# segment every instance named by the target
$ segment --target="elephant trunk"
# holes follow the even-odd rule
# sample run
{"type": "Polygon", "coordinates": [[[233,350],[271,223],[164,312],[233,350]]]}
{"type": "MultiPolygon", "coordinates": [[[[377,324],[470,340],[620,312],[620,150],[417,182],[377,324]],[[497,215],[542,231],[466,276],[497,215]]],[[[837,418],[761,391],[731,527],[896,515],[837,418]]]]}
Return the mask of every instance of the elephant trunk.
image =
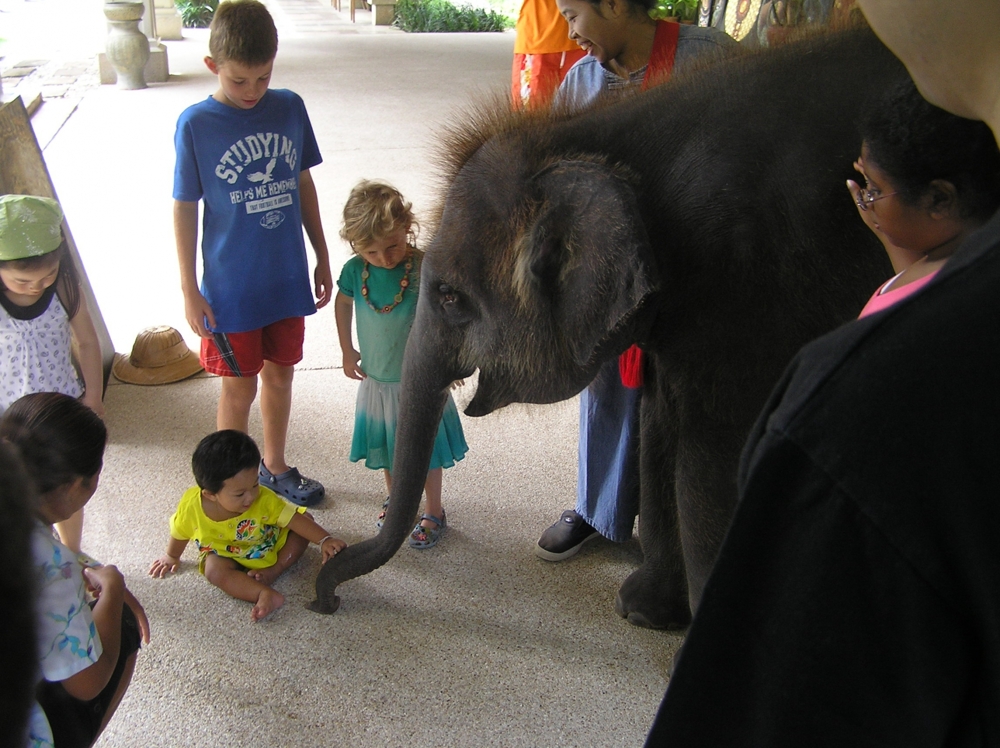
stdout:
{"type": "Polygon", "coordinates": [[[428,353],[428,347],[414,344],[419,337],[416,324],[407,345],[400,388],[399,409],[395,440],[390,498],[383,526],[377,535],[345,549],[327,562],[321,569],[316,581],[317,598],[308,607],[315,612],[330,614],[337,610],[341,599],[335,594],[338,584],[378,569],[392,557],[413,528],[426,479],[434,442],[447,398],[448,388],[454,378],[446,375],[439,359],[428,353]]]}

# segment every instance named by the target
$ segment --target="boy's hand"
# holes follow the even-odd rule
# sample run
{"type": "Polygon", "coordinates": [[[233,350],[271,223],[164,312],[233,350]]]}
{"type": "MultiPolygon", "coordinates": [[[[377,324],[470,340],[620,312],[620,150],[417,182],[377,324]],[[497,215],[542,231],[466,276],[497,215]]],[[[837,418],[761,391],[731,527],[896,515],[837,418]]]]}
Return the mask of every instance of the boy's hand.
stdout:
{"type": "Polygon", "coordinates": [[[324,540],[321,546],[322,558],[322,563],[326,563],[330,559],[348,546],[345,542],[339,538],[329,537],[324,540]]]}
{"type": "Polygon", "coordinates": [[[333,288],[334,286],[331,269],[328,260],[319,260],[314,272],[316,304],[317,310],[327,305],[333,297],[333,288]]]}
{"type": "Polygon", "coordinates": [[[366,374],[359,365],[360,359],[360,355],[358,351],[352,350],[344,352],[343,359],[343,367],[345,375],[349,378],[357,380],[362,380],[366,378],[366,374]]]}
{"type": "Polygon", "coordinates": [[[206,317],[210,327],[214,328],[216,323],[212,309],[202,294],[198,291],[193,291],[185,295],[185,316],[192,330],[202,338],[212,338],[212,333],[205,324],[206,317]]]}
{"type": "Polygon", "coordinates": [[[181,559],[165,554],[153,562],[148,572],[149,576],[156,578],[164,578],[169,573],[175,572],[179,565],[181,559]]]}
{"type": "Polygon", "coordinates": [[[148,619],[142,606],[132,593],[126,587],[125,592],[125,602],[132,611],[136,618],[140,631],[142,637],[143,643],[148,644],[150,641],[150,627],[148,619]]]}

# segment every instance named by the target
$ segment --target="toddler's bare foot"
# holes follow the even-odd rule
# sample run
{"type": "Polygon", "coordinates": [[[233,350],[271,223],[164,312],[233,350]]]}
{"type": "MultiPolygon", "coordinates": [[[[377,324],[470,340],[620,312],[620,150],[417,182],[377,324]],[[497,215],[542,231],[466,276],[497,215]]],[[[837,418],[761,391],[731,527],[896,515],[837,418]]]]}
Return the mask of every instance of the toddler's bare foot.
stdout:
{"type": "Polygon", "coordinates": [[[285,600],[281,594],[270,588],[262,590],[255,605],[252,610],[251,619],[254,622],[260,621],[271,613],[278,609],[284,604],[285,600]]]}
{"type": "Polygon", "coordinates": [[[275,566],[274,566],[264,568],[252,569],[247,570],[247,575],[267,586],[271,586],[276,579],[280,576],[280,572],[276,570],[275,566]]]}

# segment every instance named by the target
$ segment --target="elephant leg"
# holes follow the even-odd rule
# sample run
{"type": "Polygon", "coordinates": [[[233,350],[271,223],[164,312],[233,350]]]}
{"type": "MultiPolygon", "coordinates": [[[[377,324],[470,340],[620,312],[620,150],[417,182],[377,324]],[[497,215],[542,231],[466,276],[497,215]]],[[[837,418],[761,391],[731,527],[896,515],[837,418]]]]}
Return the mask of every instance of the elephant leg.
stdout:
{"type": "Polygon", "coordinates": [[[742,431],[730,424],[714,424],[708,416],[700,414],[697,418],[686,419],[683,443],[679,446],[676,464],[677,505],[691,611],[695,612],[730,523],[737,500],[736,477],[738,461],[743,442],[742,431]]]}
{"type": "MultiPolygon", "coordinates": [[[[619,589],[615,604],[616,611],[634,625],[657,629],[684,629],[691,619],[675,489],[674,468],[677,439],[676,422],[671,420],[669,402],[648,383],[642,399],[641,417],[639,535],[644,557],[643,564],[626,579],[619,589]]],[[[651,365],[647,364],[646,380],[650,383],[651,365]]]]}

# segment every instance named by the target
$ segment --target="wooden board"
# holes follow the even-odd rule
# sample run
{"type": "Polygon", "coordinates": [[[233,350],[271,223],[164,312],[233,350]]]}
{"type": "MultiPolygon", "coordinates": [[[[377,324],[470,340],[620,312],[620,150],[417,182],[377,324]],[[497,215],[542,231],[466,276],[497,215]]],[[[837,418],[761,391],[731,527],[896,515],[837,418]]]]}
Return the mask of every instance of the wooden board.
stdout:
{"type": "MultiPolygon", "coordinates": [[[[58,199],[23,102],[18,97],[0,107],[0,194],[29,194],[58,199]]],[[[73,238],[68,222],[64,217],[63,230],[68,243],[70,256],[75,264],[80,278],[83,298],[88,307],[100,342],[104,372],[104,382],[105,388],[114,356],[113,345],[73,238]]]]}

